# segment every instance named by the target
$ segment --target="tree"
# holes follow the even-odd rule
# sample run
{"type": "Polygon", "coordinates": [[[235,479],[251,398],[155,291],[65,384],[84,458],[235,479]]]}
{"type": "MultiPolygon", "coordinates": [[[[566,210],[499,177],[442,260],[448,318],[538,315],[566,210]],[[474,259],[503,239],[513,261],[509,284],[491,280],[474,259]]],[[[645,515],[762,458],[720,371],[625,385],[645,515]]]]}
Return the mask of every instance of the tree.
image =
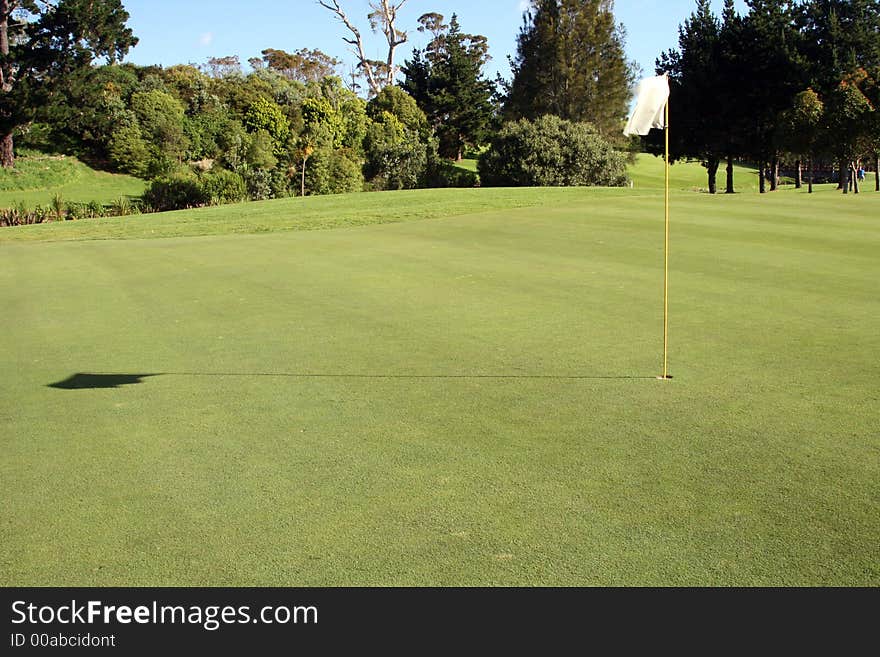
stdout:
{"type": "Polygon", "coordinates": [[[483,140],[494,112],[491,100],[494,92],[494,85],[482,77],[482,68],[487,59],[487,42],[485,37],[462,33],[457,17],[453,15],[449,26],[443,24],[443,16],[439,14],[426,14],[419,19],[425,29],[430,29],[435,37],[426,50],[425,58],[418,49],[403,68],[406,77],[401,87],[413,97],[430,121],[439,139],[439,150],[441,155],[450,159],[460,160],[466,145],[475,145],[483,140]]]}
{"type": "Polygon", "coordinates": [[[154,90],[134,93],[131,98],[131,109],[135,116],[142,136],[149,145],[151,161],[147,174],[154,176],[169,173],[174,164],[182,162],[184,154],[189,146],[189,142],[184,132],[184,109],[182,103],[165,91],[154,90]]]}
{"type": "Polygon", "coordinates": [[[744,74],[750,78],[750,83],[739,88],[739,110],[745,118],[742,150],[760,166],[761,172],[759,179],[761,193],[766,192],[766,178],[763,172],[769,167],[771,191],[777,190],[781,146],[778,142],[777,124],[781,113],[791,107],[794,97],[808,85],[807,65],[802,55],[802,41],[794,20],[795,6],[793,0],[746,0],[750,12],[744,17],[740,37],[740,64],[744,74]]]}
{"type": "Polygon", "coordinates": [[[395,61],[396,49],[408,41],[408,33],[397,28],[398,13],[409,0],[399,0],[395,3],[390,0],[377,0],[368,4],[371,9],[368,19],[373,32],[380,32],[384,35],[388,45],[387,56],[385,62],[368,59],[361,32],[349,18],[338,0],[318,0],[318,4],[334,13],[339,21],[343,23],[353,36],[342,39],[352,47],[352,52],[357,56],[360,71],[366,76],[371,95],[375,96],[386,86],[393,85],[399,69],[395,61]]]}
{"type": "Polygon", "coordinates": [[[593,121],[602,134],[618,140],[621,128],[627,114],[634,74],[633,66],[625,59],[625,32],[623,26],[616,23],[613,13],[613,0],[532,0],[530,10],[525,13],[523,26],[518,37],[517,52],[512,61],[513,78],[505,105],[505,115],[510,119],[525,118],[533,119],[546,114],[552,114],[573,121],[593,121]]]}
{"type": "Polygon", "coordinates": [[[679,50],[664,53],[657,63],[657,74],[669,73],[671,85],[670,112],[674,119],[675,129],[671,131],[670,149],[673,160],[684,157],[699,158],[707,169],[709,193],[714,194],[717,190],[716,174],[722,157],[726,155],[727,135],[724,129],[725,121],[717,96],[724,85],[718,73],[720,38],[721,27],[717,18],[712,12],[710,0],[697,0],[697,8],[679,29],[679,50]]]}
{"type": "Polygon", "coordinates": [[[238,55],[231,55],[233,56],[213,57],[209,58],[204,68],[207,74],[214,79],[220,79],[240,74],[241,72],[241,64],[238,55]]]}
{"type": "Polygon", "coordinates": [[[307,98],[302,102],[303,129],[299,137],[299,155],[301,162],[301,195],[306,196],[306,168],[309,160],[316,150],[323,147],[331,147],[334,140],[334,134],[337,130],[337,125],[341,123],[337,114],[329,102],[323,98],[307,98]]]}
{"type": "Polygon", "coordinates": [[[270,70],[276,71],[288,79],[304,83],[313,82],[319,82],[326,77],[334,75],[341,62],[337,59],[317,49],[300,49],[292,53],[270,48],[262,51],[262,60],[270,70]]]}
{"type": "Polygon", "coordinates": [[[859,69],[852,74],[845,76],[827,99],[827,110],[829,134],[832,138],[833,151],[838,160],[841,186],[845,195],[851,188],[857,195],[860,191],[856,174],[858,167],[857,163],[861,155],[871,150],[876,137],[871,131],[874,126],[875,109],[865,93],[866,89],[876,84],[866,71],[859,69]]]}
{"type": "Polygon", "coordinates": [[[0,166],[6,168],[14,166],[13,131],[30,120],[36,109],[45,103],[54,86],[77,70],[89,66],[94,59],[104,58],[109,62],[119,61],[137,41],[131,30],[125,26],[129,16],[119,0],[0,0],[0,166]]]}
{"type": "Polygon", "coordinates": [[[737,12],[734,0],[724,0],[721,25],[717,43],[716,62],[716,70],[719,84],[716,85],[716,99],[721,123],[719,127],[725,135],[724,153],[726,160],[726,179],[725,194],[735,194],[734,167],[735,156],[744,152],[744,135],[747,131],[747,114],[743,112],[740,100],[748,86],[752,84],[744,68],[742,46],[743,20],[737,12]]]}
{"type": "MultiPolygon", "coordinates": [[[[826,100],[829,128],[833,127],[828,134],[830,151],[840,157],[864,137],[859,134],[865,125],[846,116],[847,111],[856,111],[861,102],[852,89],[844,92],[840,82],[850,80],[862,73],[880,68],[880,0],[812,0],[801,4],[796,16],[798,26],[804,35],[803,52],[808,65],[810,85],[826,100]],[[839,116],[833,116],[833,112],[844,112],[839,116]]],[[[850,162],[839,161],[840,187],[845,191],[850,162]]]]}
{"type": "Polygon", "coordinates": [[[366,159],[364,174],[372,189],[409,189],[423,186],[426,180],[428,163],[436,152],[427,118],[413,98],[399,87],[391,86],[385,88],[367,104],[367,112],[370,122],[364,142],[366,159]]]}
{"type": "Polygon", "coordinates": [[[820,128],[824,115],[824,105],[820,97],[811,87],[796,95],[792,107],[784,112],[780,121],[780,128],[782,132],[781,141],[785,148],[798,156],[807,158],[808,178],[808,192],[813,194],[813,156],[817,143],[820,128]]]}

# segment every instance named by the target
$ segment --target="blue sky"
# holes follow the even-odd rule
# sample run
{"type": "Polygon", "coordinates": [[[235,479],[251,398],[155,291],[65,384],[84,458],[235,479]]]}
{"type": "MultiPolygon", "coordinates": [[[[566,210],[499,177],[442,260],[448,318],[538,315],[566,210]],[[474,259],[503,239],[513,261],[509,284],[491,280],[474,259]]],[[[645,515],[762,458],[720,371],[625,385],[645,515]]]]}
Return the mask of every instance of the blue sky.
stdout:
{"type": "MultiPolygon", "coordinates": [[[[139,65],[157,64],[168,66],[181,63],[203,64],[211,56],[238,55],[243,64],[267,47],[291,51],[301,48],[318,48],[347,62],[354,61],[341,39],[346,29],[313,0],[123,0],[131,16],[130,24],[141,42],[126,59],[139,65]]],[[[489,68],[491,78],[498,71],[508,76],[507,55],[515,52],[515,40],[521,24],[525,0],[409,0],[401,16],[400,27],[411,30],[420,15],[434,10],[449,17],[456,12],[465,32],[483,34],[488,37],[493,60],[489,68]]],[[[695,0],[616,0],[615,15],[626,27],[628,56],[641,65],[645,74],[653,74],[653,62],[660,52],[677,45],[677,27],[693,10],[695,0]]],[[[381,35],[371,35],[366,20],[368,0],[341,0],[342,5],[364,34],[369,56],[384,60],[387,48],[381,35]]],[[[400,61],[407,57],[412,47],[423,47],[428,38],[412,29],[409,43],[400,49],[400,61]]],[[[715,9],[720,13],[722,0],[714,0],[715,9]]]]}

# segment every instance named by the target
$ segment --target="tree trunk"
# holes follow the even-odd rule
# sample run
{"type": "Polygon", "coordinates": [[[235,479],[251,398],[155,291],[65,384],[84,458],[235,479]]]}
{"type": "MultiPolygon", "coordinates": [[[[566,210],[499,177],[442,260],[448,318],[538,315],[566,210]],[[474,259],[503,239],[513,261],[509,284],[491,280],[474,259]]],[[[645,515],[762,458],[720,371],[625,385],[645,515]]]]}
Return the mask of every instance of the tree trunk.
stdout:
{"type": "Polygon", "coordinates": [[[4,168],[12,168],[15,162],[13,138],[11,131],[10,133],[0,136],[0,165],[4,168]]]}
{"type": "Polygon", "coordinates": [[[838,174],[839,178],[839,182],[838,189],[843,191],[844,195],[848,193],[848,173],[847,175],[848,167],[841,158],[839,165],[839,170],[838,174]]]}
{"type": "Polygon", "coordinates": [[[765,173],[766,171],[764,162],[760,165],[759,176],[759,190],[761,194],[765,194],[767,190],[766,189],[766,180],[765,173]]]}
{"type": "Polygon", "coordinates": [[[880,192],[880,153],[875,154],[875,191],[880,192]]]}
{"type": "MultiPolygon", "coordinates": [[[[10,65],[8,61],[9,52],[8,21],[10,10],[10,0],[0,0],[0,54],[3,58],[3,63],[0,67],[0,93],[8,93],[12,89],[10,65]]],[[[5,168],[12,168],[15,162],[12,130],[6,134],[0,135],[0,167],[5,168]]]]}
{"type": "Polygon", "coordinates": [[[304,158],[303,161],[301,177],[301,196],[304,197],[305,195],[305,182],[306,166],[308,158],[304,158]]]}
{"type": "Polygon", "coordinates": [[[855,163],[851,163],[850,168],[850,179],[852,183],[852,189],[854,194],[860,194],[860,189],[858,175],[858,165],[855,163]]]}
{"type": "Polygon", "coordinates": [[[795,189],[801,189],[803,185],[803,164],[801,159],[796,160],[796,164],[795,189]]]}
{"type": "Polygon", "coordinates": [[[720,161],[718,157],[712,156],[707,161],[708,182],[709,194],[717,194],[717,172],[719,167],[720,161]]]}
{"type": "Polygon", "coordinates": [[[726,180],[726,194],[735,194],[734,181],[734,164],[733,155],[728,155],[727,159],[726,180]]]}
{"type": "Polygon", "coordinates": [[[772,160],[771,167],[771,184],[770,191],[773,192],[778,190],[779,182],[779,160],[777,156],[774,156],[772,160]]]}
{"type": "Polygon", "coordinates": [[[811,153],[808,159],[808,165],[809,169],[808,174],[809,174],[808,193],[813,194],[814,176],[813,158],[811,153]]]}

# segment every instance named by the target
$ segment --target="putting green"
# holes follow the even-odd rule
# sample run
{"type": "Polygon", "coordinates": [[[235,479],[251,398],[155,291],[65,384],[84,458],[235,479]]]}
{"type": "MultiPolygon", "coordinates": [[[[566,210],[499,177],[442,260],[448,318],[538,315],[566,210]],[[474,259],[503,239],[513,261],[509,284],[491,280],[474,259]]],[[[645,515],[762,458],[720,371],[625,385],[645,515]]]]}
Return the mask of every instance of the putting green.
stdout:
{"type": "MultiPolygon", "coordinates": [[[[844,198],[831,191],[715,197],[677,190],[674,197],[671,318],[671,382],[658,381],[662,320],[662,196],[654,186],[627,190],[555,190],[535,207],[503,207],[505,190],[422,192],[430,219],[305,232],[91,241],[0,242],[0,373],[0,430],[3,544],[0,583],[8,585],[874,585],[880,584],[880,466],[876,411],[878,404],[880,193],[844,198]],[[463,193],[483,201],[482,211],[443,217],[435,202],[453,207],[463,193]]],[[[416,207],[420,192],[335,198],[332,202],[357,217],[359,204],[416,207]]],[[[305,214],[330,201],[296,199],[305,214]]],[[[243,209],[227,210],[236,227],[243,209]]]]}

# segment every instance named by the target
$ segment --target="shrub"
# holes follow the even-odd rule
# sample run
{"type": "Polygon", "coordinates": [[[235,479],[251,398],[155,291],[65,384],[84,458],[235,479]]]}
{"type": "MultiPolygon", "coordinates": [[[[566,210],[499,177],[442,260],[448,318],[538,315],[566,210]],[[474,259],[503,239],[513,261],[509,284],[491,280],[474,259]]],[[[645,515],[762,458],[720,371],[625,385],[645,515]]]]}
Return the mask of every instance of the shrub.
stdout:
{"type": "Polygon", "coordinates": [[[112,202],[110,208],[110,216],[126,216],[138,213],[138,207],[127,197],[120,197],[120,198],[112,202]]]}
{"type": "Polygon", "coordinates": [[[180,174],[156,179],[144,193],[143,200],[146,205],[156,211],[165,211],[205,206],[210,200],[206,195],[204,190],[197,177],[180,174]]]}
{"type": "Polygon", "coordinates": [[[591,124],[569,122],[554,116],[544,116],[533,122],[524,119],[506,124],[494,139],[489,149],[480,157],[478,166],[481,183],[486,186],[622,186],[626,184],[626,166],[624,156],[614,150],[591,124]]]}
{"type": "Polygon", "coordinates": [[[216,169],[204,174],[201,178],[201,186],[204,194],[210,204],[215,205],[240,202],[247,199],[247,189],[244,181],[241,176],[233,172],[221,169],[216,169]]]}
{"type": "Polygon", "coordinates": [[[352,153],[346,150],[319,149],[313,153],[308,162],[306,170],[306,189],[308,194],[315,195],[335,194],[363,191],[364,179],[360,164],[352,153]]]}

